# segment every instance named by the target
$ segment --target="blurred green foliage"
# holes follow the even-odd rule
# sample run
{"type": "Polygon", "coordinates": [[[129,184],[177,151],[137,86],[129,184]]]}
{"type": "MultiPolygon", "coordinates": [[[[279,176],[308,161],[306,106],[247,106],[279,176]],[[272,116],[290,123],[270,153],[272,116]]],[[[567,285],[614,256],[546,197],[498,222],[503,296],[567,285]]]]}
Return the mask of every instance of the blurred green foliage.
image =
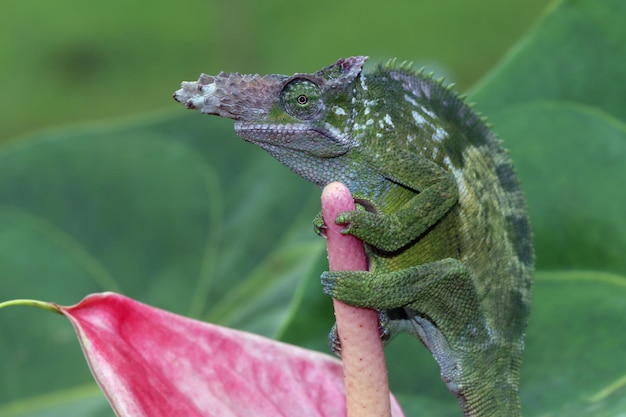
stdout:
{"type": "Polygon", "coordinates": [[[86,2],[81,0],[33,1],[4,0],[0,17],[0,89],[4,98],[0,102],[0,142],[16,135],[44,127],[85,120],[100,120],[174,107],[170,96],[181,80],[195,79],[199,73],[224,71],[287,73],[316,70],[321,63],[332,62],[341,57],[362,54],[370,55],[377,60],[396,57],[427,65],[456,81],[463,90],[480,77],[528,29],[548,0],[529,0],[522,2],[448,0],[444,2],[434,0],[346,1],[321,0],[311,3],[271,0],[262,1],[248,0],[214,1],[189,0],[167,1],[112,0],[104,2],[86,2]]]}
{"type": "MultiPolygon", "coordinates": [[[[211,4],[185,0],[169,5],[111,2],[104,4],[9,3],[0,17],[2,53],[8,54],[1,67],[4,96],[1,115],[4,137],[66,120],[91,119],[172,107],[127,121],[41,132],[0,147],[0,299],[26,297],[71,304],[91,292],[112,290],[178,313],[324,350],[332,315],[330,302],[319,290],[319,272],[326,268],[323,242],[312,234],[310,220],[319,208],[319,192],[256,148],[235,137],[231,122],[184,111],[169,98],[182,80],[194,79],[202,71],[280,72],[313,71],[343,55],[370,54],[374,60],[396,56],[425,64],[467,89],[497,60],[538,14],[542,2],[448,1],[336,4],[325,1],[309,5],[234,1],[211,4]]],[[[514,159],[528,199],[536,243],[538,272],[522,375],[522,400],[526,415],[615,417],[624,413],[626,385],[624,315],[626,311],[626,228],[623,183],[626,171],[626,50],[623,0],[567,0],[551,6],[543,19],[470,93],[470,98],[491,119],[514,159]]],[[[60,318],[24,308],[0,311],[0,417],[73,415],[110,416],[111,412],[93,383],[69,324],[60,318]]],[[[392,386],[409,415],[458,416],[458,406],[439,379],[436,363],[415,339],[403,335],[386,349],[392,386]]]]}

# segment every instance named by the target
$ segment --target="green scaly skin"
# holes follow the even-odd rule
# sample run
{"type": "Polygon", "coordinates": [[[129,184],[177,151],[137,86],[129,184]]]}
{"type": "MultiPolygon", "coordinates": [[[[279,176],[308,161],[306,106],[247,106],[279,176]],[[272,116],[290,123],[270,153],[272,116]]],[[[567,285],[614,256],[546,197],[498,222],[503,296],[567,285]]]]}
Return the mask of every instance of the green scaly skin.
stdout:
{"type": "MultiPolygon", "coordinates": [[[[367,74],[361,71],[367,57],[354,57],[341,60],[313,74],[259,76],[222,73],[214,77],[203,74],[197,82],[185,82],[173,97],[190,108],[236,120],[235,129],[240,137],[261,147],[293,171],[321,187],[333,181],[342,181],[350,190],[361,209],[339,215],[336,222],[365,243],[370,269],[366,272],[327,272],[322,275],[324,292],[346,303],[380,310],[391,335],[403,330],[415,334],[431,352],[440,365],[442,379],[457,397],[465,416],[519,416],[518,375],[530,303],[533,262],[531,235],[525,204],[511,162],[494,135],[466,103],[442,83],[402,65],[386,64],[367,74]]],[[[316,228],[322,227],[318,217],[316,228]]]]}

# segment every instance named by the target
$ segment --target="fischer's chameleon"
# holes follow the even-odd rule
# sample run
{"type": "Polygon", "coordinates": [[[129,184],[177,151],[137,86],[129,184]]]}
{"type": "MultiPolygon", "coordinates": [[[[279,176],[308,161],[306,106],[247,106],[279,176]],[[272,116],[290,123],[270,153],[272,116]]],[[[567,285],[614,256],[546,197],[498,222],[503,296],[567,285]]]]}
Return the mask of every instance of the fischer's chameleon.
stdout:
{"type": "MultiPolygon", "coordinates": [[[[326,293],[346,303],[380,310],[384,339],[402,330],[415,334],[431,352],[440,366],[442,379],[458,399],[465,416],[519,416],[519,369],[530,303],[533,262],[531,234],[525,203],[512,164],[499,142],[482,119],[449,88],[427,75],[396,64],[381,65],[369,73],[362,72],[366,57],[350,57],[310,74],[258,76],[223,72],[216,76],[201,75],[197,82],[184,82],[173,98],[190,108],[235,120],[235,132],[245,140],[258,145],[296,173],[321,187],[338,180],[348,186],[360,209],[340,214],[335,221],[365,243],[370,271],[324,272],[321,280],[326,293]]],[[[323,227],[319,216],[315,222],[318,233],[323,227]]]]}

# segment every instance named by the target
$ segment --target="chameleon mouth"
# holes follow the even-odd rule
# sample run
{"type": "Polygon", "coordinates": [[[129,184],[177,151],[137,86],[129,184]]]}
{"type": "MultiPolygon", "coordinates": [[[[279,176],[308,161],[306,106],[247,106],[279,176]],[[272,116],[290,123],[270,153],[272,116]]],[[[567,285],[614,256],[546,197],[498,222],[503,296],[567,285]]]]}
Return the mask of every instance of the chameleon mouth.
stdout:
{"type": "Polygon", "coordinates": [[[322,129],[304,124],[275,124],[253,123],[241,121],[236,121],[234,128],[237,135],[244,139],[258,143],[264,142],[276,144],[288,144],[294,140],[301,138],[314,139],[322,137],[328,140],[337,141],[334,136],[322,129]]]}
{"type": "Polygon", "coordinates": [[[312,126],[308,124],[271,124],[240,121],[236,121],[234,126],[236,135],[247,141],[258,145],[264,148],[283,148],[301,151],[326,157],[338,156],[345,153],[349,148],[348,142],[343,134],[335,134],[331,130],[316,126],[312,126]]]}
{"type": "Polygon", "coordinates": [[[277,124],[257,123],[241,121],[236,121],[234,127],[235,131],[239,136],[246,135],[262,135],[267,138],[268,142],[281,137],[295,135],[312,131],[311,127],[301,124],[277,124]]]}

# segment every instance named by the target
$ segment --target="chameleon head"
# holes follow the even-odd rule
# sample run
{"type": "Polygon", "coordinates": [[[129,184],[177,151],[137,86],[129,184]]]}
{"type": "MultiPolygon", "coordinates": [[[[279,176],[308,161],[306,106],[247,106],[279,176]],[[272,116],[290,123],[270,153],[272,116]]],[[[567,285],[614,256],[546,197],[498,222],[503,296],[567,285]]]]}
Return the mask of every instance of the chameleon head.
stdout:
{"type": "Polygon", "coordinates": [[[196,82],[183,82],[180,89],[174,93],[174,99],[190,109],[199,109],[202,113],[216,115],[236,120],[235,131],[239,136],[264,148],[280,161],[286,152],[302,152],[308,155],[327,158],[343,154],[352,147],[351,133],[353,84],[360,74],[367,57],[358,56],[341,60],[312,74],[276,75],[244,75],[237,73],[221,73],[216,76],[202,74],[196,82]]]}

